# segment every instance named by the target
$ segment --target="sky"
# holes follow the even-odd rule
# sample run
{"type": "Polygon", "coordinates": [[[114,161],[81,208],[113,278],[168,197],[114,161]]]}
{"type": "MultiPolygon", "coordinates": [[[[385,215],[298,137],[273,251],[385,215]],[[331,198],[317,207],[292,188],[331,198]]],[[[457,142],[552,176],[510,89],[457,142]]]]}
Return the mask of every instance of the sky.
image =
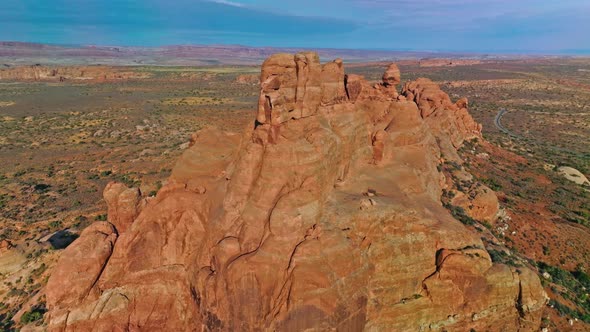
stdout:
{"type": "Polygon", "coordinates": [[[296,0],[25,0],[0,0],[0,40],[63,44],[140,46],[151,46],[189,44],[234,44],[256,46],[436,51],[481,52],[525,52],[556,53],[571,52],[590,53],[590,0],[296,0]]]}

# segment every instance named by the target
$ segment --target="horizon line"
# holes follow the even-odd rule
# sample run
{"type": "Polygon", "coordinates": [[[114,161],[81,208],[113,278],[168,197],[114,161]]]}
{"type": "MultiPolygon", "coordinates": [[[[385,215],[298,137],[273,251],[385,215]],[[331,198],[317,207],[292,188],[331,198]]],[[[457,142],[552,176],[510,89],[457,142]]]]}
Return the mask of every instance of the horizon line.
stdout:
{"type": "Polygon", "coordinates": [[[400,53],[419,53],[438,54],[442,53],[481,56],[519,56],[590,56],[590,49],[565,49],[549,51],[547,50],[516,50],[512,49],[498,50],[463,50],[441,49],[408,49],[370,48],[350,48],[344,47],[340,48],[332,47],[281,46],[259,46],[242,44],[220,43],[205,44],[201,43],[164,44],[156,45],[132,45],[91,43],[87,44],[73,43],[48,43],[28,41],[8,40],[0,40],[0,44],[6,44],[11,43],[61,47],[66,48],[71,47],[92,48],[90,47],[109,48],[130,48],[150,49],[185,46],[190,47],[235,47],[259,49],[298,49],[321,50],[383,52],[400,53]]]}

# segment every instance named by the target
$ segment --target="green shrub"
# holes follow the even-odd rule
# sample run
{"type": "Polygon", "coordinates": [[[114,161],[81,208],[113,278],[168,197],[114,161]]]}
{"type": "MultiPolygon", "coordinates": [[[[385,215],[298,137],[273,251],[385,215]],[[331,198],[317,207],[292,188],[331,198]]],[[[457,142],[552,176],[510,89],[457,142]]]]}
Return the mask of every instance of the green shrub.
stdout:
{"type": "Polygon", "coordinates": [[[37,193],[46,193],[49,189],[51,186],[47,184],[41,183],[34,185],[34,191],[37,193]]]}
{"type": "Polygon", "coordinates": [[[479,180],[490,188],[495,191],[499,191],[502,190],[502,185],[495,180],[496,179],[488,178],[482,178],[484,179],[479,180]]]}
{"type": "Polygon", "coordinates": [[[103,177],[104,177],[108,176],[112,174],[112,171],[108,170],[106,171],[102,171],[100,175],[103,177]]]}
{"type": "Polygon", "coordinates": [[[31,310],[33,311],[26,312],[22,315],[20,320],[22,324],[27,324],[41,320],[43,317],[43,313],[39,311],[35,310],[31,310]]]}
{"type": "Polygon", "coordinates": [[[489,253],[492,260],[492,262],[504,264],[511,266],[518,267],[523,266],[517,261],[516,261],[514,257],[510,255],[503,251],[495,250],[492,249],[488,250],[488,254],[489,253]]]}
{"type": "Polygon", "coordinates": [[[583,311],[581,312],[571,309],[555,301],[555,307],[561,315],[569,315],[569,316],[589,322],[588,318],[590,318],[590,300],[587,295],[587,291],[590,287],[590,277],[585,272],[581,271],[570,272],[561,268],[551,266],[543,262],[538,262],[537,265],[541,272],[546,272],[550,274],[554,283],[562,286],[567,289],[567,292],[559,292],[563,297],[572,301],[583,311]]]}
{"type": "Polygon", "coordinates": [[[53,229],[58,228],[62,226],[62,221],[60,220],[54,220],[56,221],[52,221],[49,223],[49,227],[53,229]]]}
{"type": "Polygon", "coordinates": [[[100,214],[102,215],[97,215],[95,218],[96,221],[106,221],[107,219],[107,214],[100,214]]]}
{"type": "Polygon", "coordinates": [[[447,203],[443,206],[448,209],[455,218],[464,224],[469,226],[474,225],[475,225],[476,221],[472,218],[466,214],[465,210],[461,207],[455,206],[447,203]]]}

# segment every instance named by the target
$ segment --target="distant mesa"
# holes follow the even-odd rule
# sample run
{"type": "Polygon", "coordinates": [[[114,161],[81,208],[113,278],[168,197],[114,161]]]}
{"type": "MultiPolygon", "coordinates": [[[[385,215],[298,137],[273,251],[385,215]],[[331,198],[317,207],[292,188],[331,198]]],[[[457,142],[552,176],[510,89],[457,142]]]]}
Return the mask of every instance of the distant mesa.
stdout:
{"type": "Polygon", "coordinates": [[[241,84],[257,85],[260,83],[259,80],[259,75],[251,74],[243,74],[237,76],[235,82],[241,84]]]}
{"type": "MultiPolygon", "coordinates": [[[[156,65],[191,66],[224,65],[258,65],[268,57],[277,53],[291,53],[300,52],[298,48],[252,47],[240,45],[174,45],[151,47],[99,46],[76,45],[66,46],[44,44],[10,42],[0,42],[0,63],[15,66],[28,65],[38,63],[42,65],[95,65],[99,63],[115,66],[156,65]]],[[[436,66],[450,66],[475,64],[479,61],[493,61],[505,59],[506,55],[494,55],[485,54],[409,51],[334,49],[327,48],[318,50],[319,55],[323,58],[328,59],[340,58],[351,63],[399,60],[410,60],[415,64],[420,64],[425,67],[436,66]]],[[[510,58],[536,58],[532,55],[511,55],[510,58]]]]}
{"type": "Polygon", "coordinates": [[[434,58],[430,59],[421,59],[419,62],[420,67],[447,67],[464,66],[480,64],[483,61],[476,59],[447,59],[434,58]]]}
{"type": "MultiPolygon", "coordinates": [[[[104,331],[123,330],[158,331],[443,331],[538,331],[547,297],[536,274],[527,268],[493,263],[479,235],[470,231],[441,205],[441,196],[449,181],[439,169],[442,162],[463,163],[456,150],[468,139],[482,139],[480,126],[470,115],[466,98],[454,102],[433,82],[424,78],[402,84],[398,67],[389,65],[381,83],[371,84],[359,75],[346,75],[341,59],[322,64],[317,53],[305,52],[294,55],[283,53],[270,56],[261,66],[259,105],[243,134],[210,127],[196,133],[165,184],[152,199],[142,200],[139,191],[111,182],[103,192],[109,208],[108,222],[96,222],[84,230],[79,238],[66,248],[46,286],[48,330],[55,331],[104,331]]],[[[498,213],[497,198],[486,186],[461,199],[477,208],[469,212],[475,218],[491,218],[498,213]]]]}
{"type": "Polygon", "coordinates": [[[148,78],[151,74],[136,71],[124,70],[112,67],[104,66],[75,66],[65,67],[34,65],[32,66],[19,66],[4,68],[0,68],[0,80],[29,81],[54,81],[63,82],[67,80],[104,81],[120,80],[148,78]]]}

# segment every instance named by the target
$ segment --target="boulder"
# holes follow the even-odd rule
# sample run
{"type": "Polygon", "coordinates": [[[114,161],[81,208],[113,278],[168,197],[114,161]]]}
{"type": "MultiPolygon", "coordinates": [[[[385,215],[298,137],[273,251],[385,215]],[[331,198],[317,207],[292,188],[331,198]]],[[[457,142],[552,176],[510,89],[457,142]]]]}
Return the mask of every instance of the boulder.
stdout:
{"type": "Polygon", "coordinates": [[[574,168],[567,166],[561,166],[557,168],[557,172],[566,179],[577,184],[590,187],[590,182],[586,176],[578,170],[574,168]]]}
{"type": "Polygon", "coordinates": [[[0,241],[0,253],[5,252],[6,252],[12,248],[13,246],[11,242],[5,239],[0,241]]]}
{"type": "Polygon", "coordinates": [[[494,191],[484,185],[478,184],[469,189],[467,193],[457,192],[451,201],[453,205],[463,208],[468,216],[476,220],[481,221],[492,222],[496,220],[500,208],[498,199],[494,191]]]}

